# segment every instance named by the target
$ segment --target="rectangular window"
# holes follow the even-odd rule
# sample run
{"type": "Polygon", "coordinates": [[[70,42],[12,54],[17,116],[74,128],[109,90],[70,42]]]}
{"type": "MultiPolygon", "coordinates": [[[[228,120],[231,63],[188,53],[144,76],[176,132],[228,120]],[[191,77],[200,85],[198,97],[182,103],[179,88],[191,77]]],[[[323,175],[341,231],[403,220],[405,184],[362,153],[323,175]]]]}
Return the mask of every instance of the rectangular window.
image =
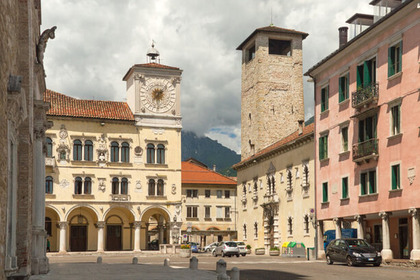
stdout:
{"type": "Polygon", "coordinates": [[[230,218],[230,207],[225,207],[225,218],[228,218],[226,219],[230,218]]]}
{"type": "Polygon", "coordinates": [[[323,197],[323,202],[328,202],[328,182],[324,182],[322,185],[323,197]]]}
{"type": "Polygon", "coordinates": [[[222,190],[217,190],[217,198],[222,198],[222,190]]]}
{"type": "Polygon", "coordinates": [[[319,158],[320,160],[327,159],[328,157],[328,135],[325,135],[319,138],[319,158]]]}
{"type": "Polygon", "coordinates": [[[376,172],[375,170],[371,170],[371,171],[361,173],[360,180],[360,190],[361,188],[360,194],[362,195],[373,194],[377,193],[376,184],[376,172]]]}
{"type": "Polygon", "coordinates": [[[348,73],[339,78],[339,103],[340,103],[348,99],[349,97],[349,73],[348,73]]]}
{"type": "Polygon", "coordinates": [[[391,108],[391,135],[398,135],[400,132],[400,105],[396,105],[391,108]]]}
{"type": "Polygon", "coordinates": [[[391,168],[391,173],[392,180],[391,184],[392,190],[400,189],[401,188],[400,181],[400,166],[398,163],[397,165],[393,165],[391,168]]]}
{"type": "Polygon", "coordinates": [[[223,207],[219,206],[217,206],[216,209],[216,218],[221,219],[219,218],[223,218],[222,215],[223,207]]]}
{"type": "Polygon", "coordinates": [[[210,198],[211,194],[211,190],[205,190],[205,196],[206,198],[210,198]]]}
{"type": "Polygon", "coordinates": [[[209,213],[211,213],[210,209],[211,211],[211,206],[205,206],[205,218],[211,218],[211,214],[209,213]]]}
{"type": "Polygon", "coordinates": [[[328,110],[329,106],[329,86],[327,86],[321,89],[321,112],[328,110]]]}
{"type": "Polygon", "coordinates": [[[341,130],[342,146],[342,150],[343,152],[347,152],[348,150],[348,127],[342,127],[341,130]]]}
{"type": "Polygon", "coordinates": [[[376,58],[372,58],[372,59],[365,61],[361,65],[357,66],[357,89],[365,88],[371,85],[376,83],[376,58]]]}
{"type": "Polygon", "coordinates": [[[198,207],[196,206],[187,206],[187,218],[197,218],[198,207]]]}
{"type": "Polygon", "coordinates": [[[359,143],[375,138],[377,133],[376,129],[377,119],[376,115],[372,116],[371,116],[359,121],[359,143]]]}
{"type": "Polygon", "coordinates": [[[388,48],[388,77],[390,77],[402,71],[402,41],[400,41],[400,42],[388,48]]]}
{"type": "Polygon", "coordinates": [[[287,56],[291,56],[292,51],[291,46],[291,41],[269,39],[269,54],[283,55],[287,56]]]}
{"type": "Polygon", "coordinates": [[[344,199],[348,198],[348,177],[344,177],[346,178],[342,178],[342,198],[344,199]]]}
{"type": "Polygon", "coordinates": [[[186,191],[187,194],[185,195],[190,198],[192,197],[192,190],[188,189],[186,191]]]}
{"type": "Polygon", "coordinates": [[[250,47],[247,51],[246,56],[246,62],[248,62],[255,58],[255,43],[254,45],[250,47]]]}
{"type": "Polygon", "coordinates": [[[225,190],[225,198],[230,198],[230,190],[225,190]]]}
{"type": "Polygon", "coordinates": [[[194,189],[195,190],[189,189],[186,190],[187,194],[186,193],[187,197],[192,198],[194,197],[195,198],[199,197],[198,196],[198,190],[194,189]]]}

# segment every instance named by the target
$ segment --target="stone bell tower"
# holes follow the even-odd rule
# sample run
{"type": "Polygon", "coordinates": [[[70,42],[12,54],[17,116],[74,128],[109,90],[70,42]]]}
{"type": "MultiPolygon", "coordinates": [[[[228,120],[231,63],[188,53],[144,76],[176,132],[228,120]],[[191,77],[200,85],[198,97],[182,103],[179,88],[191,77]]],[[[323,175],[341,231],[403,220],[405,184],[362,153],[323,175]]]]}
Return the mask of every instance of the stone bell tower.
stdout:
{"type": "Polygon", "coordinates": [[[297,130],[299,126],[299,122],[304,120],[303,78],[302,57],[302,41],[309,35],[306,33],[272,26],[257,29],[236,48],[242,51],[242,78],[241,101],[241,158],[245,159],[297,130]]]}

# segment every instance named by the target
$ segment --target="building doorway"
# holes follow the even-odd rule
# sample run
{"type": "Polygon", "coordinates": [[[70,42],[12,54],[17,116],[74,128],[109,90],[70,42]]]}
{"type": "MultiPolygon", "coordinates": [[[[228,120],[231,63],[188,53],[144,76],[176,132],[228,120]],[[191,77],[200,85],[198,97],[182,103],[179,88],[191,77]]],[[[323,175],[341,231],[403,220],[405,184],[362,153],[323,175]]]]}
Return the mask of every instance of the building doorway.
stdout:
{"type": "Polygon", "coordinates": [[[400,218],[399,221],[399,249],[400,258],[403,259],[409,259],[410,257],[410,252],[408,236],[408,219],[406,218],[400,218]]]}
{"type": "Polygon", "coordinates": [[[86,251],[87,249],[87,226],[83,225],[72,225],[70,228],[70,237],[71,235],[70,242],[70,250],[75,252],[78,251],[86,251]]]}
{"type": "Polygon", "coordinates": [[[122,249],[122,226],[120,225],[107,225],[107,236],[106,247],[108,251],[121,251],[122,249]]]}

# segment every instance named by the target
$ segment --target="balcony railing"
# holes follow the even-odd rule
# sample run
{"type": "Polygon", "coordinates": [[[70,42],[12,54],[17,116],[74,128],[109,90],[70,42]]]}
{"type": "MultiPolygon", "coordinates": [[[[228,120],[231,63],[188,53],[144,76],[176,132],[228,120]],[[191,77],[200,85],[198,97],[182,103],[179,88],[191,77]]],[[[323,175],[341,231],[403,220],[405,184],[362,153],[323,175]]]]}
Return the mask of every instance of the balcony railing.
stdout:
{"type": "Polygon", "coordinates": [[[45,166],[49,167],[47,166],[49,166],[54,168],[55,166],[55,158],[53,157],[46,157],[45,160],[45,166]]]}
{"type": "Polygon", "coordinates": [[[373,138],[366,141],[357,143],[353,145],[353,161],[357,162],[365,160],[367,160],[374,157],[378,157],[378,143],[379,139],[373,138]]]}
{"type": "Polygon", "coordinates": [[[131,196],[130,195],[120,194],[111,194],[111,200],[114,201],[129,201],[131,200],[131,196]]]}
{"type": "Polygon", "coordinates": [[[372,84],[367,86],[359,89],[356,91],[352,93],[352,107],[356,109],[368,104],[373,101],[378,99],[379,91],[379,85],[378,83],[374,83],[372,84]]]}

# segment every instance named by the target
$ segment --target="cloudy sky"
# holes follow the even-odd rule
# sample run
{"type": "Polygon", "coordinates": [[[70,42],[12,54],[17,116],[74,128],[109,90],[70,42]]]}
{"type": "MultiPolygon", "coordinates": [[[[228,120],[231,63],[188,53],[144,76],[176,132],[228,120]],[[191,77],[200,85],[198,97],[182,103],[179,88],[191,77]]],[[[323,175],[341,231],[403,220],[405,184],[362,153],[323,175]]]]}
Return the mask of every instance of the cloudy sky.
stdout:
{"type": "MultiPolygon", "coordinates": [[[[125,101],[125,83],[122,78],[126,72],[133,64],[146,63],[146,52],[153,39],[161,55],[161,64],[178,67],[183,70],[181,89],[183,128],[214,139],[235,151],[240,152],[241,53],[235,49],[242,42],[257,28],[267,26],[272,22],[275,26],[293,29],[309,33],[303,44],[304,57],[303,66],[305,71],[338,47],[338,27],[346,25],[345,21],[355,13],[372,13],[373,7],[368,4],[370,0],[186,0],[43,0],[42,4],[42,30],[57,25],[56,38],[48,42],[44,63],[46,70],[47,88],[76,98],[121,101],[125,101]]],[[[313,115],[313,86],[304,76],[305,116],[306,120],[313,115]]]]}

